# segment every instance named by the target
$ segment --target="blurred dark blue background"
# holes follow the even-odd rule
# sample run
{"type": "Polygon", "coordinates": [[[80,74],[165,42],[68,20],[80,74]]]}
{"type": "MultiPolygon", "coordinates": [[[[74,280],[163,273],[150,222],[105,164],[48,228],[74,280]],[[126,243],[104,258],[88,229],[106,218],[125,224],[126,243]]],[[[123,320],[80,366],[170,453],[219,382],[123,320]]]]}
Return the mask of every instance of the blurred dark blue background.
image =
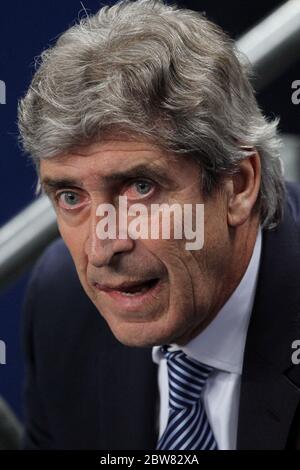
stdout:
{"type": "MultiPolygon", "coordinates": [[[[104,4],[116,2],[100,2],[96,0],[67,0],[62,1],[55,0],[40,2],[36,0],[14,0],[1,3],[0,24],[0,79],[6,83],[7,93],[5,105],[0,105],[0,160],[1,190],[0,227],[33,200],[36,178],[33,166],[20,152],[17,142],[16,112],[18,99],[23,95],[30,82],[33,73],[34,58],[53,42],[58,35],[67,28],[80,16],[84,15],[83,6],[90,12],[95,12],[104,4]]],[[[20,343],[20,314],[23,295],[29,273],[25,273],[17,282],[0,294],[0,339],[5,341],[7,349],[7,365],[0,365],[0,393],[11,405],[18,416],[22,418],[22,357],[20,343]]],[[[282,2],[274,0],[243,2],[235,0],[227,0],[226,2],[210,0],[200,0],[196,1],[178,1],[177,4],[206,12],[207,16],[215,21],[236,38],[282,2]]],[[[291,102],[291,82],[300,78],[299,62],[258,96],[260,104],[268,114],[281,116],[281,131],[299,134],[300,127],[299,118],[300,106],[294,106],[291,102]]]]}

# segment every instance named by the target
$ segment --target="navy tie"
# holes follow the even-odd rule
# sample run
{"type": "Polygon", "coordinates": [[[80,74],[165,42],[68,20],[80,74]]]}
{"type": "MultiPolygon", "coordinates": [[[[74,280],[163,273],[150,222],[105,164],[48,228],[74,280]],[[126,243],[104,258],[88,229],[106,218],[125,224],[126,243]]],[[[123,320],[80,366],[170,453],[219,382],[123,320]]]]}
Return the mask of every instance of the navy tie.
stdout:
{"type": "Polygon", "coordinates": [[[167,360],[169,384],[169,416],[167,426],[157,445],[157,450],[217,450],[217,444],[211,428],[207,418],[205,410],[200,398],[201,393],[207,379],[213,368],[206,365],[202,364],[191,358],[186,356],[182,351],[169,351],[169,346],[167,345],[161,348],[162,353],[167,360]]]}

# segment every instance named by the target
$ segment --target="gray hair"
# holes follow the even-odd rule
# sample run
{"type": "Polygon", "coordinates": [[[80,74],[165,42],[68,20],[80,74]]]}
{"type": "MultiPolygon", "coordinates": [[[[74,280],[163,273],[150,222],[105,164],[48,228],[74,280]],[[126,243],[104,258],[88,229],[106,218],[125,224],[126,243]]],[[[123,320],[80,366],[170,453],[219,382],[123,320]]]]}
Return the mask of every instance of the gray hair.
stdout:
{"type": "Polygon", "coordinates": [[[281,221],[283,210],[284,186],[277,133],[278,120],[269,123],[258,107],[249,79],[251,67],[235,48],[234,42],[216,25],[197,12],[165,4],[160,0],[123,0],[110,7],[105,6],[92,16],[86,16],[60,36],[55,45],[42,53],[37,64],[37,70],[27,93],[19,103],[18,114],[21,143],[39,168],[39,160],[67,153],[79,146],[99,141],[105,136],[121,132],[142,137],[177,155],[186,154],[197,160],[202,170],[203,192],[208,195],[221,186],[221,178],[238,170],[238,163],[257,150],[261,157],[262,177],[257,207],[264,227],[273,228],[281,221]]]}

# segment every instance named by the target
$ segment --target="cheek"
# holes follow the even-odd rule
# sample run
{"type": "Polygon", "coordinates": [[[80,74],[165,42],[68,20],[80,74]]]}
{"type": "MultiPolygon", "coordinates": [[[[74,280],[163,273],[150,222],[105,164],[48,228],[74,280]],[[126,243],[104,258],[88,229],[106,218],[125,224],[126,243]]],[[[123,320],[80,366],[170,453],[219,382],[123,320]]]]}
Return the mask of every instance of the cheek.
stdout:
{"type": "Polygon", "coordinates": [[[208,271],[213,272],[211,273],[219,276],[220,274],[228,264],[231,252],[231,243],[226,218],[220,215],[219,220],[214,218],[205,225],[205,234],[204,247],[202,251],[206,266],[208,271]]]}
{"type": "Polygon", "coordinates": [[[168,276],[169,294],[169,298],[170,306],[175,309],[182,308],[183,305],[190,308],[193,303],[194,296],[193,281],[198,275],[198,266],[196,260],[191,255],[191,253],[184,248],[184,241],[180,240],[160,240],[160,241],[151,241],[151,247],[148,246],[149,251],[151,249],[155,255],[165,267],[168,276]]]}
{"type": "Polygon", "coordinates": [[[227,289],[227,276],[228,270],[231,264],[231,248],[230,239],[227,230],[218,230],[209,228],[206,233],[203,250],[195,251],[192,255],[197,266],[198,280],[194,283],[195,301],[198,309],[204,309],[208,315],[214,310],[216,305],[219,305],[223,298],[223,291],[227,289]]]}
{"type": "Polygon", "coordinates": [[[204,248],[211,249],[222,249],[227,246],[229,239],[229,231],[227,213],[227,208],[225,203],[223,200],[217,204],[213,200],[205,204],[204,232],[204,248]]]}
{"type": "Polygon", "coordinates": [[[215,233],[212,237],[207,237],[204,246],[201,250],[187,250],[185,247],[185,241],[179,240],[160,241],[156,246],[155,253],[165,265],[168,272],[169,290],[169,308],[170,316],[184,315],[187,320],[197,317],[204,320],[210,313],[213,309],[215,302],[219,296],[219,289],[223,282],[225,269],[228,263],[228,248],[226,236],[220,236],[215,233]]]}

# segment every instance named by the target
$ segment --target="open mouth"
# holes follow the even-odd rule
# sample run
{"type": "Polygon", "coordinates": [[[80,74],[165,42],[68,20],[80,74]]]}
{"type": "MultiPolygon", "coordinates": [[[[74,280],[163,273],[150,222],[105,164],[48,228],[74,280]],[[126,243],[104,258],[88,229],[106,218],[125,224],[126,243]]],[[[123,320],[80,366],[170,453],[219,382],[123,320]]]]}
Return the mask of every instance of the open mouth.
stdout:
{"type": "Polygon", "coordinates": [[[157,283],[158,283],[159,279],[151,279],[151,280],[141,283],[121,288],[122,289],[116,289],[124,295],[130,296],[141,295],[145,293],[151,289],[154,288],[157,283]]]}
{"type": "Polygon", "coordinates": [[[113,288],[96,284],[96,287],[101,290],[110,293],[118,293],[122,295],[130,297],[142,295],[154,288],[159,282],[159,278],[155,278],[145,281],[141,282],[129,283],[124,283],[117,287],[113,288]]]}

